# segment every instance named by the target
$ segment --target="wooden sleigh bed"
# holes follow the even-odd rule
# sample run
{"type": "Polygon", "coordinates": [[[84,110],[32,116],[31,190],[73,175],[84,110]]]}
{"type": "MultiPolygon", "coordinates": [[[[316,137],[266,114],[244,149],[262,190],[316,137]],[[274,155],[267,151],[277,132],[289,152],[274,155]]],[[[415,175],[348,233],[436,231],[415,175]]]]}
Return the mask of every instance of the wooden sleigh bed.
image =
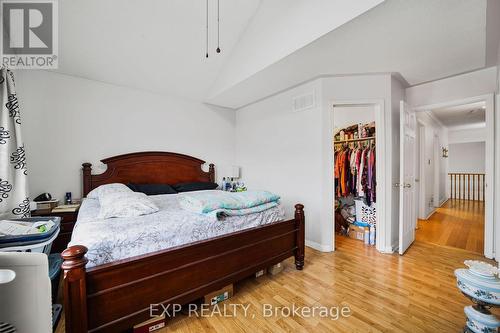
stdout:
{"type": "MultiPolygon", "coordinates": [[[[304,263],[304,205],[296,204],[294,219],[265,225],[228,234],[214,238],[85,269],[87,247],[78,245],[72,246],[63,251],[65,332],[70,333],[95,332],[131,332],[133,325],[149,319],[150,304],[185,304],[193,301],[212,291],[251,275],[260,270],[294,256],[296,268],[302,270],[304,263]]],[[[208,173],[202,170],[203,161],[193,157],[169,152],[141,152],[111,157],[101,161],[108,166],[103,174],[93,175],[90,163],[83,163],[83,196],[87,195],[91,190],[101,185],[111,183],[161,183],[172,184],[184,182],[215,181],[214,165],[210,164],[208,173]]]]}

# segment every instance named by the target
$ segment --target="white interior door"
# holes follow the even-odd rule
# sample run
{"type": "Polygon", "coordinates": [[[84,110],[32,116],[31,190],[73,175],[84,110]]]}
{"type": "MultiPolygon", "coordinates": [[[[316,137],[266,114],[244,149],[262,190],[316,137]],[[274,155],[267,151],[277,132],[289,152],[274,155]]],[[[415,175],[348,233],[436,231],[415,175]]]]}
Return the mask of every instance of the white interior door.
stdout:
{"type": "Polygon", "coordinates": [[[399,243],[399,252],[402,256],[415,239],[416,219],[416,209],[415,204],[416,200],[415,185],[416,138],[416,116],[414,111],[402,100],[400,106],[400,181],[399,185],[400,189],[399,243]]]}

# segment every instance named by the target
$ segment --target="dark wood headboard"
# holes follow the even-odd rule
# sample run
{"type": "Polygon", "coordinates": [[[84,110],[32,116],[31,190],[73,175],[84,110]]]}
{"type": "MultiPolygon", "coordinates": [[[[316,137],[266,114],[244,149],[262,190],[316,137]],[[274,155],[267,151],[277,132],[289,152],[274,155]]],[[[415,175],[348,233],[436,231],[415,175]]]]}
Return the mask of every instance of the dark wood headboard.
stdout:
{"type": "Polygon", "coordinates": [[[83,194],[84,198],[92,189],[104,184],[115,183],[131,183],[144,184],[153,183],[174,184],[184,182],[210,181],[215,183],[215,169],[213,164],[210,164],[208,172],[203,171],[201,167],[205,161],[189,156],[181,154],[168,152],[136,152],[112,157],[101,160],[101,162],[107,165],[107,170],[103,174],[92,175],[92,163],[83,163],[83,194]]]}

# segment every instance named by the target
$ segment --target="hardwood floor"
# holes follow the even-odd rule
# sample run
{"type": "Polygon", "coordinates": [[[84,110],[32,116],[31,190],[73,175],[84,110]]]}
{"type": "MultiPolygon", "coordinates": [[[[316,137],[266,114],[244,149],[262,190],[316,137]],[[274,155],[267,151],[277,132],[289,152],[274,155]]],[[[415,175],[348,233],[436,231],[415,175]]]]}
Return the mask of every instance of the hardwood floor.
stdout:
{"type": "Polygon", "coordinates": [[[441,207],[427,220],[418,220],[418,229],[416,233],[416,239],[422,241],[429,242],[440,245],[450,246],[479,253],[483,253],[484,249],[484,202],[460,200],[454,200],[450,199],[441,207]]]}
{"type": "MultiPolygon", "coordinates": [[[[233,311],[229,307],[230,318],[217,315],[207,318],[181,315],[171,320],[166,328],[158,332],[353,332],[460,332],[465,322],[463,307],[471,303],[455,287],[454,269],[462,267],[465,259],[484,259],[479,255],[468,251],[416,241],[404,256],[381,254],[359,241],[343,237],[337,237],[337,251],[333,253],[323,253],[307,248],[304,271],[296,271],[291,260],[285,262],[285,270],[275,276],[267,275],[257,279],[249,278],[235,285],[235,296],[223,303],[228,307],[235,303],[250,306],[246,317],[242,310],[233,311]],[[292,306],[294,302],[296,306],[337,307],[348,306],[352,314],[348,317],[335,320],[320,317],[306,318],[299,316],[284,317],[280,316],[264,318],[263,303],[275,306],[292,306]]],[[[57,332],[62,332],[63,324],[57,332]]]]}

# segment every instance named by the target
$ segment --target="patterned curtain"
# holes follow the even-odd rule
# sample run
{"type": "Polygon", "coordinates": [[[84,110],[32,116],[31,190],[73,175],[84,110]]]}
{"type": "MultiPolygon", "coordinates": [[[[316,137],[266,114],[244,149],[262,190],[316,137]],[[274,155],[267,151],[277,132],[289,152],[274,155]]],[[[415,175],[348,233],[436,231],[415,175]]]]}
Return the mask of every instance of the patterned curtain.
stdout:
{"type": "Polygon", "coordinates": [[[29,201],[27,185],[27,171],[24,145],[21,134],[21,126],[20,109],[15,89],[14,76],[12,72],[3,68],[0,71],[0,174],[0,218],[25,217],[30,217],[29,201]]]}

